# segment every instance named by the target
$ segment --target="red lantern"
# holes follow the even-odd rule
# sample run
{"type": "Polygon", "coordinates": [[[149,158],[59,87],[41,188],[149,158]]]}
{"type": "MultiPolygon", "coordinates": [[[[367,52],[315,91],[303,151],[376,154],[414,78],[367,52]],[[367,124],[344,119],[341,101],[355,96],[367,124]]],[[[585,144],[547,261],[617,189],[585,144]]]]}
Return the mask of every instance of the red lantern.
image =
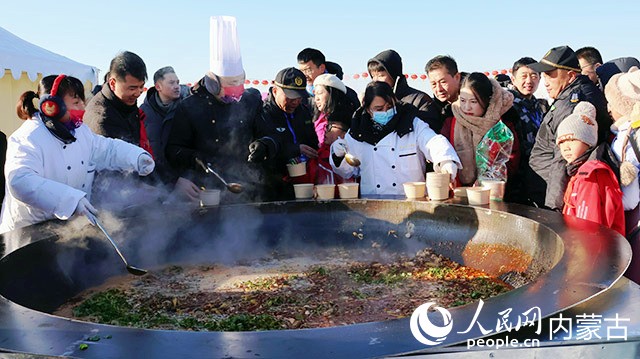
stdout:
{"type": "Polygon", "coordinates": [[[364,78],[366,78],[370,75],[366,72],[363,72],[361,76],[364,78]]]}
{"type": "Polygon", "coordinates": [[[252,82],[254,85],[258,85],[260,83],[259,80],[253,80],[252,82]]]}
{"type": "Polygon", "coordinates": [[[144,87],[143,90],[143,92],[146,92],[148,90],[147,87],[144,87]]]}
{"type": "Polygon", "coordinates": [[[409,74],[404,74],[405,78],[409,79],[407,78],[409,78],[409,74]]]}
{"type": "Polygon", "coordinates": [[[186,86],[191,87],[192,87],[192,83],[187,83],[186,86]]]}
{"type": "Polygon", "coordinates": [[[416,79],[419,77],[415,74],[412,74],[411,77],[411,79],[415,80],[416,79]]]}
{"type": "Polygon", "coordinates": [[[486,71],[483,73],[487,76],[488,76],[491,74],[487,71],[486,71]]]}
{"type": "Polygon", "coordinates": [[[501,74],[507,74],[508,71],[506,69],[502,69],[504,70],[501,70],[501,74]]]}
{"type": "Polygon", "coordinates": [[[249,80],[245,80],[244,84],[245,83],[247,85],[248,85],[252,82],[249,80]]]}
{"type": "Polygon", "coordinates": [[[360,75],[358,74],[354,74],[353,77],[355,79],[359,79],[360,77],[360,75]]]}
{"type": "Polygon", "coordinates": [[[420,77],[422,80],[426,80],[427,77],[426,74],[421,74],[420,77]]]}
{"type": "Polygon", "coordinates": [[[270,82],[266,80],[262,80],[262,85],[268,85],[269,83],[270,82]]]}
{"type": "Polygon", "coordinates": [[[498,75],[498,71],[497,70],[493,70],[492,73],[493,77],[494,76],[498,75]]]}

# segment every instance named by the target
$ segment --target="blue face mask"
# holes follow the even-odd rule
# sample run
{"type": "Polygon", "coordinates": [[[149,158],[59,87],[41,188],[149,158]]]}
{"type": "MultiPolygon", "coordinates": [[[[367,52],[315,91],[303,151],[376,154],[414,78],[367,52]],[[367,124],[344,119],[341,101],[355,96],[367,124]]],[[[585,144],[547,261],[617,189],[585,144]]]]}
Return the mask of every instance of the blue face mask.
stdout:
{"type": "Polygon", "coordinates": [[[309,95],[313,97],[314,95],[314,86],[311,82],[311,84],[308,83],[306,86],[306,91],[307,91],[309,95]]]}
{"type": "Polygon", "coordinates": [[[394,116],[396,113],[395,107],[393,107],[386,111],[377,111],[373,112],[372,120],[383,126],[387,124],[394,116]]]}

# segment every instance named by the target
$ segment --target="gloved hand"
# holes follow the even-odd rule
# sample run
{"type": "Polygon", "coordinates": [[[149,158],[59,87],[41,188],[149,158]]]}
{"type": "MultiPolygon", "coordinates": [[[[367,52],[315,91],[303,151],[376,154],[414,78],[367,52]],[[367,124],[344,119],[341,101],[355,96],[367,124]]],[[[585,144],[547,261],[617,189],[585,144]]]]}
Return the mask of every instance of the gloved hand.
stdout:
{"type": "Polygon", "coordinates": [[[138,157],[138,174],[142,176],[146,176],[150,174],[154,169],[155,167],[155,163],[153,159],[148,153],[144,152],[138,157]]]}
{"type": "Polygon", "coordinates": [[[74,215],[83,215],[87,217],[92,224],[95,224],[93,218],[96,214],[97,216],[97,211],[86,198],[87,197],[82,197],[79,201],[74,212],[74,215]]]}
{"type": "Polygon", "coordinates": [[[248,158],[248,162],[258,163],[263,161],[267,159],[268,152],[268,148],[262,141],[256,140],[249,145],[249,150],[250,152],[248,158]]]}
{"type": "Polygon", "coordinates": [[[195,202],[199,200],[200,193],[200,189],[191,181],[183,177],[179,177],[176,183],[174,188],[174,192],[178,195],[191,201],[195,202]]]}
{"type": "Polygon", "coordinates": [[[337,138],[331,145],[330,150],[332,154],[338,157],[343,157],[346,155],[347,151],[347,141],[342,138],[337,138]]]}
{"type": "Polygon", "coordinates": [[[458,170],[458,166],[455,162],[450,160],[447,160],[442,162],[435,167],[436,172],[443,173],[449,173],[451,177],[450,182],[454,182],[457,175],[458,170]]]}

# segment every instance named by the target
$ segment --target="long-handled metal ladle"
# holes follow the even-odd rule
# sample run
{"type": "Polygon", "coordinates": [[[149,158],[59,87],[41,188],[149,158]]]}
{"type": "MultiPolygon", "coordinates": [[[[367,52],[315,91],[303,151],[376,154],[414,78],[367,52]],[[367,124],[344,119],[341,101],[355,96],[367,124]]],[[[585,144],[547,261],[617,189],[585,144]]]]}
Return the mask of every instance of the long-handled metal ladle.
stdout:
{"type": "Polygon", "coordinates": [[[212,169],[210,167],[208,164],[206,165],[198,158],[195,159],[195,160],[197,164],[201,166],[205,171],[205,172],[214,174],[226,187],[230,192],[235,193],[240,193],[243,191],[243,187],[241,184],[232,182],[233,183],[228,183],[216,172],[212,169]]]}
{"type": "Polygon", "coordinates": [[[89,213],[88,212],[87,217],[90,222],[95,225],[100,229],[110,242],[126,266],[127,271],[132,274],[140,276],[146,274],[147,270],[143,269],[130,265],[126,259],[121,252],[116,244],[110,236],[105,229],[93,214],[89,213]]]}

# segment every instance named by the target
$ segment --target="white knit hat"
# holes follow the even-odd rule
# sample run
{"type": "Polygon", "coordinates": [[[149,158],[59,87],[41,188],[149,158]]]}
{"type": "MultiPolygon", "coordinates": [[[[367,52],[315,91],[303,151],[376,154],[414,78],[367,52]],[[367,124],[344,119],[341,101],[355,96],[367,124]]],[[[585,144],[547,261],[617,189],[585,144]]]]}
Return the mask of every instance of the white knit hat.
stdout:
{"type": "Polygon", "coordinates": [[[623,116],[629,115],[633,109],[634,103],[640,102],[640,70],[636,66],[631,67],[627,73],[620,73],[611,77],[605,88],[605,95],[610,107],[616,112],[623,116]]]}
{"type": "Polygon", "coordinates": [[[326,73],[321,75],[317,76],[313,83],[314,86],[322,85],[335,88],[346,94],[346,87],[342,81],[335,75],[326,73]]]}
{"type": "Polygon", "coordinates": [[[571,115],[568,116],[559,124],[556,135],[556,144],[569,140],[578,140],[586,144],[590,147],[594,147],[597,143],[598,135],[598,126],[595,120],[596,116],[596,109],[591,103],[583,101],[578,103],[575,107],[571,115]]]}

